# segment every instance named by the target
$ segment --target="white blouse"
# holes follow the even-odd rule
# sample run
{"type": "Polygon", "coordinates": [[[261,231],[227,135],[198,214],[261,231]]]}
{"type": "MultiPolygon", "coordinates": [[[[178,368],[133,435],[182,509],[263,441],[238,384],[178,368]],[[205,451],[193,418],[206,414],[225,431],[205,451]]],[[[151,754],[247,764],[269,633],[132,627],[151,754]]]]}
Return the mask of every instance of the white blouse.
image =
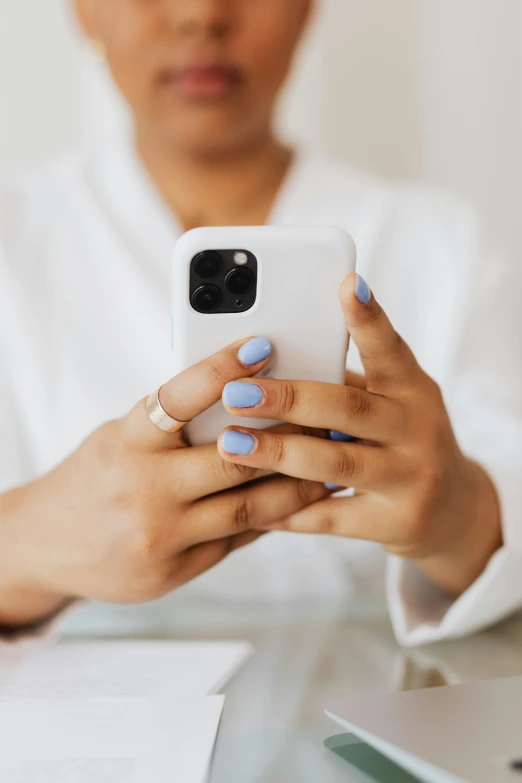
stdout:
{"type": "MultiPolygon", "coordinates": [[[[481,257],[475,218],[464,205],[444,194],[386,182],[313,155],[299,154],[274,207],[270,222],[277,224],[336,224],[351,232],[358,245],[360,270],[425,369],[441,384],[463,450],[489,470],[498,485],[506,540],[478,581],[454,603],[419,576],[414,566],[385,555],[376,544],[332,538],[275,533],[238,552],[203,576],[153,605],[125,608],[119,615],[139,631],[152,615],[167,625],[175,607],[189,595],[229,601],[330,597],[366,607],[386,595],[396,633],[402,644],[413,644],[465,634],[494,622],[522,605],[522,515],[522,370],[518,339],[522,324],[520,309],[516,308],[514,272],[503,260],[481,257]]],[[[120,415],[171,376],[169,275],[173,245],[181,230],[128,144],[121,142],[86,153],[71,153],[41,168],[3,181],[0,189],[0,492],[43,475],[70,453],[101,423],[120,415]]],[[[98,604],[81,609],[90,630],[115,629],[113,608],[98,604]]],[[[358,356],[352,350],[349,363],[359,370],[358,356]]]]}

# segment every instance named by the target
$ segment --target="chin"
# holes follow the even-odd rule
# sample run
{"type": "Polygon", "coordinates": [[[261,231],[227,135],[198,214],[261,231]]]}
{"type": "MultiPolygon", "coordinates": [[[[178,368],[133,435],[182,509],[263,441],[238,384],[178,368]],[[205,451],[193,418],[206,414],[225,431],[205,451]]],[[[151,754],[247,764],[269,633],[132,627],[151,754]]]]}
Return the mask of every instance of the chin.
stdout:
{"type": "Polygon", "coordinates": [[[191,157],[219,157],[233,154],[243,147],[248,145],[251,134],[245,127],[245,122],[235,118],[215,116],[185,123],[174,119],[168,124],[167,135],[171,146],[191,157]]]}

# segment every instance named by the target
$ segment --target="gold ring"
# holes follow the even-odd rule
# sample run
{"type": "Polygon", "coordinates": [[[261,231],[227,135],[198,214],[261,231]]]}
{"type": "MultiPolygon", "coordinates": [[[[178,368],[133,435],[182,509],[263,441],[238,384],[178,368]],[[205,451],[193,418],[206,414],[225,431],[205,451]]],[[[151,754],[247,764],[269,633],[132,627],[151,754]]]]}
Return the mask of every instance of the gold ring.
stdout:
{"type": "Polygon", "coordinates": [[[168,415],[161,404],[159,397],[160,389],[149,397],[146,402],[146,408],[148,416],[152,423],[161,430],[167,433],[174,433],[179,431],[189,422],[183,421],[179,421],[168,415]]]}

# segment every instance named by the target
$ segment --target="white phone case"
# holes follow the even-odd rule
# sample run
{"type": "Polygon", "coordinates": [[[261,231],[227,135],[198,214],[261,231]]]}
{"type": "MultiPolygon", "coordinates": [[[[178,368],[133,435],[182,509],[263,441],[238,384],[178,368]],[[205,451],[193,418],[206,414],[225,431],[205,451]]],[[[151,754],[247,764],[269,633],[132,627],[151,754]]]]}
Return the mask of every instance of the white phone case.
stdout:
{"type": "MultiPolygon", "coordinates": [[[[247,337],[266,337],[272,342],[273,351],[269,366],[260,374],[267,377],[343,383],[348,343],[347,332],[338,296],[343,278],[355,270],[356,250],[354,240],[345,232],[335,227],[268,227],[200,228],[187,232],[177,242],[174,253],[173,288],[173,327],[174,375],[231,343],[247,337]],[[195,255],[205,250],[226,250],[250,250],[258,260],[258,283],[256,304],[247,312],[224,314],[202,314],[191,308],[189,292],[190,264],[195,255]]],[[[185,427],[185,435],[193,446],[216,441],[221,431],[231,424],[263,428],[273,423],[266,420],[242,419],[231,417],[219,402],[185,427]]]]}

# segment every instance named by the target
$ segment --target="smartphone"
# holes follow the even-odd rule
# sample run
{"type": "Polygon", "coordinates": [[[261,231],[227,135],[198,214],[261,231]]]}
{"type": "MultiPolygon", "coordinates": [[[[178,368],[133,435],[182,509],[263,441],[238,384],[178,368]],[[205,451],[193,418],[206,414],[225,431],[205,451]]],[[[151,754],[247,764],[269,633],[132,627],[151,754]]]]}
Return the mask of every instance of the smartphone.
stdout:
{"type": "MultiPolygon", "coordinates": [[[[356,269],[356,246],[349,234],[336,227],[266,227],[199,228],[189,231],[178,240],[174,251],[172,340],[175,375],[233,342],[250,337],[266,337],[271,341],[273,350],[269,365],[260,372],[262,377],[344,383],[348,335],[338,296],[342,280],[356,269]]],[[[235,424],[245,425],[245,420],[228,415],[221,401],[186,426],[185,434],[191,446],[215,442],[225,427],[235,424]]],[[[266,428],[275,422],[264,420],[248,419],[248,427],[266,428]]]]}

